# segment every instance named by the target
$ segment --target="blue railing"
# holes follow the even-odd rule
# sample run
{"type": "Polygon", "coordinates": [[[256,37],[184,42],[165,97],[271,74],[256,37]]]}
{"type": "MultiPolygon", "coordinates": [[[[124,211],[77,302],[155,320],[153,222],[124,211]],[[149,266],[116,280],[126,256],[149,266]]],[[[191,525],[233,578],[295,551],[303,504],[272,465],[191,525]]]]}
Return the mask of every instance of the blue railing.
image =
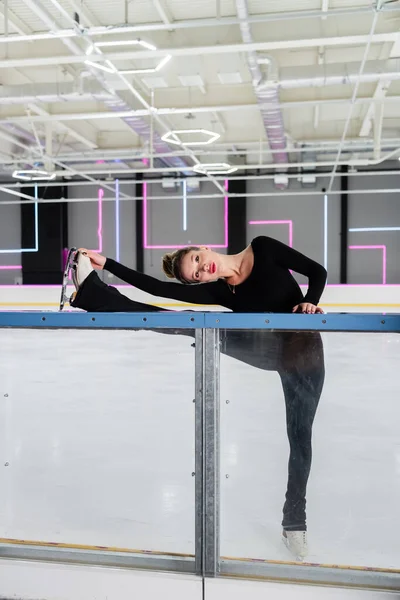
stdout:
{"type": "Polygon", "coordinates": [[[37,328],[89,328],[122,329],[139,328],[143,329],[164,328],[199,329],[256,329],[301,331],[396,332],[400,332],[400,315],[394,314],[345,314],[335,313],[323,315],[256,313],[236,314],[228,312],[178,312],[132,313],[36,312],[0,312],[0,327],[37,328]]]}

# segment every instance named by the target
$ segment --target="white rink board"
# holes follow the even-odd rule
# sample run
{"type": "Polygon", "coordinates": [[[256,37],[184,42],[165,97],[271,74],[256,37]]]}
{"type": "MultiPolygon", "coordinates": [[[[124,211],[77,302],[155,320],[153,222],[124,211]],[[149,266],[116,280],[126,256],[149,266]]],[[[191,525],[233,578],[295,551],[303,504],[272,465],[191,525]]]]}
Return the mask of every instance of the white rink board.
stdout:
{"type": "Polygon", "coordinates": [[[234,600],[277,600],[393,600],[398,600],[398,594],[388,592],[346,589],[315,586],[284,584],[269,582],[256,582],[231,580],[225,579],[207,579],[205,583],[205,600],[221,600],[225,599],[234,600]]]}
{"type": "Polygon", "coordinates": [[[0,560],[0,597],[27,600],[126,600],[136,599],[157,600],[203,600],[202,587],[202,580],[193,576],[179,575],[111,568],[62,565],[46,563],[11,560],[0,560]]]}
{"type": "MultiPolygon", "coordinates": [[[[320,303],[325,312],[400,313],[400,285],[372,285],[366,286],[336,285],[326,286],[320,303]]],[[[0,286],[0,310],[58,310],[60,295],[60,286],[0,286]]],[[[138,301],[157,305],[175,310],[184,310],[188,308],[198,310],[226,310],[216,306],[193,306],[171,300],[149,295],[131,286],[115,286],[124,294],[130,298],[138,301]]],[[[74,291],[74,287],[68,287],[69,296],[74,291]]],[[[107,283],[107,276],[103,279],[107,283]]]]}

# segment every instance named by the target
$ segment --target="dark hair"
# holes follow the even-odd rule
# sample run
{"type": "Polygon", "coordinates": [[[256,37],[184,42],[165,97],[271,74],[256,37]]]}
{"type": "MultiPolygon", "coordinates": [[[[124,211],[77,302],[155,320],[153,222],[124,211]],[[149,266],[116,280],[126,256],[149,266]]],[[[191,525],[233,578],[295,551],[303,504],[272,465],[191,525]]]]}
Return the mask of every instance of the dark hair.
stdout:
{"type": "Polygon", "coordinates": [[[193,281],[187,280],[183,277],[181,269],[182,265],[182,261],[185,256],[191,251],[201,250],[196,246],[189,246],[164,255],[162,261],[162,268],[164,272],[168,278],[174,278],[183,283],[187,284],[194,283],[193,281]]]}

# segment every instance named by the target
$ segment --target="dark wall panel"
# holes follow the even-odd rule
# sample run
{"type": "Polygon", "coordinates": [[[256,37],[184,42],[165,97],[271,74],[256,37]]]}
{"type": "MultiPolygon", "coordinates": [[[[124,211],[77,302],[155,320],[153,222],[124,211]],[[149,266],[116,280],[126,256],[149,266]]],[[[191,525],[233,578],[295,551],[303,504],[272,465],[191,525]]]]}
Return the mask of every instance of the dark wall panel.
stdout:
{"type": "MultiPolygon", "coordinates": [[[[38,252],[26,252],[21,254],[22,264],[23,283],[28,285],[37,284],[61,284],[64,250],[68,244],[68,223],[67,206],[66,202],[56,203],[38,203],[38,252]]],[[[21,204],[21,244],[23,248],[35,248],[35,209],[34,204],[21,204]]],[[[62,186],[57,187],[38,188],[38,199],[67,198],[67,189],[62,186]]],[[[34,197],[34,188],[24,188],[23,192],[34,197]]]]}

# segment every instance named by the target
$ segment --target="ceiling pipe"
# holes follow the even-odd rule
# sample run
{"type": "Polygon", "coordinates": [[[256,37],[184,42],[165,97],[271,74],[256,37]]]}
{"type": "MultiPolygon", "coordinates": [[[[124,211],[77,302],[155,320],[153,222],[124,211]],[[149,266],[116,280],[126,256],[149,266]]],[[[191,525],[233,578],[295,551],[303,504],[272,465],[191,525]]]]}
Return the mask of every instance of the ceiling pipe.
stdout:
{"type": "MultiPolygon", "coordinates": [[[[232,181],[243,180],[250,181],[254,180],[261,181],[267,181],[275,179],[275,175],[256,174],[258,175],[245,175],[235,176],[230,175],[222,176],[215,176],[218,181],[232,181]]],[[[347,173],[349,177],[374,176],[391,176],[389,175],[399,176],[399,170],[393,171],[385,169],[380,171],[372,170],[374,171],[362,170],[347,173]]],[[[93,185],[93,183],[86,181],[64,181],[62,185],[66,187],[87,186],[93,185]]],[[[2,183],[3,187],[8,189],[32,187],[32,183],[2,183]]],[[[60,187],[60,182],[48,181],[50,182],[37,182],[38,187],[60,187]]],[[[331,173],[327,171],[323,172],[313,172],[315,179],[328,179],[331,173]]],[[[126,185],[137,184],[137,179],[126,179],[120,178],[119,182],[121,186],[126,185]]],[[[185,178],[169,177],[168,181],[180,184],[187,179],[185,178]]],[[[152,178],[146,180],[149,182],[162,184],[166,178],[152,178]]],[[[298,174],[287,174],[288,179],[298,180],[302,176],[298,174]]],[[[191,181],[203,183],[206,181],[204,177],[192,177],[191,181]]],[[[334,177],[341,177],[343,174],[335,172],[334,177]]]]}
{"type": "Polygon", "coordinates": [[[5,105],[26,104],[39,101],[46,103],[72,101],[83,101],[94,100],[95,95],[98,97],[103,95],[104,99],[111,97],[111,94],[105,90],[96,82],[86,80],[82,80],[78,88],[77,84],[71,82],[49,83],[37,83],[17,85],[0,85],[0,105],[5,105]]]}
{"type": "MultiPolygon", "coordinates": [[[[246,53],[262,51],[269,52],[277,50],[305,49],[317,48],[322,45],[326,47],[357,46],[368,44],[369,35],[350,35],[348,36],[340,36],[326,37],[257,42],[246,44],[241,43],[201,46],[172,47],[149,50],[114,52],[104,55],[91,54],[90,58],[91,62],[102,62],[105,57],[112,62],[124,60],[155,58],[163,58],[167,55],[173,57],[246,53]]],[[[38,67],[51,65],[56,66],[80,64],[87,62],[87,56],[80,51],[79,54],[63,56],[54,56],[0,60],[0,69],[38,67]]],[[[374,33],[372,43],[396,42],[398,35],[398,31],[385,33],[374,33]]],[[[60,38],[65,44],[72,40],[60,38]]],[[[33,2],[33,0],[24,0],[24,2],[33,2]]]]}
{"type": "MultiPolygon", "coordinates": [[[[333,161],[296,162],[281,164],[279,166],[285,169],[300,168],[316,168],[338,166],[345,165],[359,167],[366,167],[380,164],[396,156],[400,155],[400,148],[396,148],[379,159],[357,159],[337,162],[333,161]]],[[[76,173],[79,177],[82,174],[91,175],[108,175],[110,176],[123,174],[129,172],[130,174],[137,173],[141,173],[145,174],[152,173],[176,173],[176,169],[167,167],[158,168],[156,167],[152,168],[144,167],[143,168],[129,169],[101,168],[94,170],[84,170],[81,174],[78,170],[76,173]]],[[[272,169],[276,170],[276,164],[272,163],[258,164],[234,164],[238,171],[268,169],[272,169]]],[[[188,166],[181,170],[189,173],[193,172],[194,166],[188,166]]],[[[62,177],[66,173],[63,171],[56,171],[56,175],[62,177]]]]}
{"type": "MultiPolygon", "coordinates": [[[[125,147],[112,149],[95,149],[69,152],[57,155],[59,159],[67,162],[73,160],[89,161],[94,160],[109,160],[124,159],[136,162],[149,157],[149,152],[141,147],[125,147]]],[[[250,141],[242,141],[243,148],[240,144],[233,148],[232,142],[216,144],[213,149],[202,149],[197,152],[203,156],[217,156],[222,154],[231,155],[250,155],[258,153],[260,148],[260,142],[250,141]]],[[[335,152],[341,141],[330,139],[320,140],[296,140],[295,145],[286,146],[285,150],[291,154],[314,152],[335,152]]],[[[368,151],[373,148],[374,142],[373,137],[361,139],[357,138],[347,138],[344,143],[345,151],[350,152],[368,151]]],[[[400,147],[400,137],[384,137],[382,141],[382,147],[391,150],[400,147]]],[[[176,156],[190,156],[186,148],[165,153],[158,153],[153,156],[156,158],[164,158],[176,156]]],[[[262,154],[272,154],[280,151],[269,150],[267,142],[261,142],[262,154]]],[[[31,147],[21,144],[23,148],[29,151],[31,147]]],[[[16,141],[10,138],[11,143],[16,141]]]]}

